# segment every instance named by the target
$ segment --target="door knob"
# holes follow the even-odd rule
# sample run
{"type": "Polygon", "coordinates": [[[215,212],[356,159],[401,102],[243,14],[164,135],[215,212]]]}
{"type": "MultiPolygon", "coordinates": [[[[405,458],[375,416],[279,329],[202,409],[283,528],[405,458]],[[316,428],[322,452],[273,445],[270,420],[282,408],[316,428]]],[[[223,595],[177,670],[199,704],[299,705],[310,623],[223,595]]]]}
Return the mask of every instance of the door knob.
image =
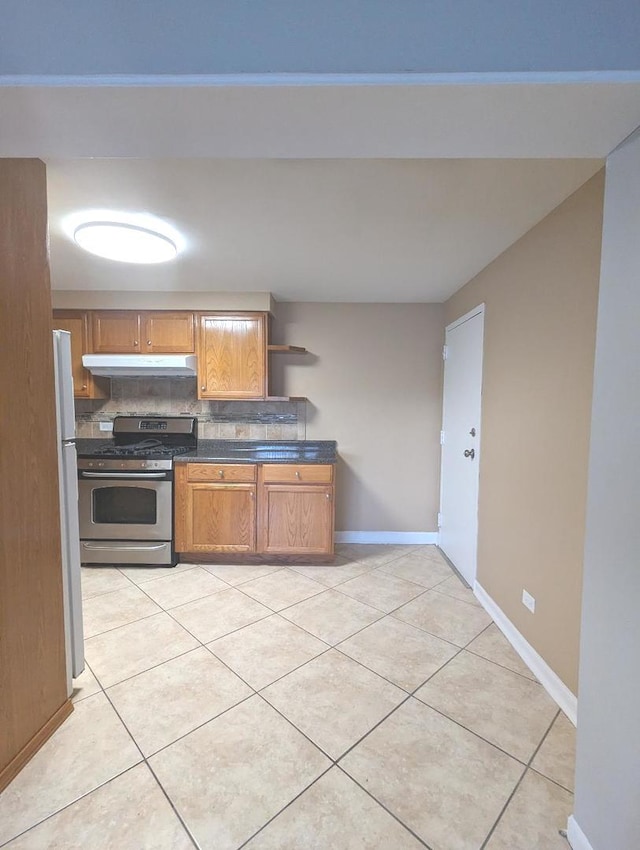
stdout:
{"type": "Polygon", "coordinates": [[[472,449],[468,449],[464,451],[464,457],[474,459],[475,455],[475,451],[472,447],[472,449]]]}

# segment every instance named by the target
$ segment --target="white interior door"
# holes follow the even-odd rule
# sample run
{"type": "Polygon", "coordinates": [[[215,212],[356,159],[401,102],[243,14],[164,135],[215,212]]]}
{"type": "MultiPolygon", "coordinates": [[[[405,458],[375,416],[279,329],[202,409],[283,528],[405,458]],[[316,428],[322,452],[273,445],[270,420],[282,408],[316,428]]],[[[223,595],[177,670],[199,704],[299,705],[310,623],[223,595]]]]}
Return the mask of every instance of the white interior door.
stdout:
{"type": "Polygon", "coordinates": [[[475,309],[446,328],[445,343],[443,413],[443,436],[441,474],[441,495],[439,525],[439,546],[468,583],[473,587],[476,575],[478,519],[479,458],[480,444],[484,304],[475,309]]]}

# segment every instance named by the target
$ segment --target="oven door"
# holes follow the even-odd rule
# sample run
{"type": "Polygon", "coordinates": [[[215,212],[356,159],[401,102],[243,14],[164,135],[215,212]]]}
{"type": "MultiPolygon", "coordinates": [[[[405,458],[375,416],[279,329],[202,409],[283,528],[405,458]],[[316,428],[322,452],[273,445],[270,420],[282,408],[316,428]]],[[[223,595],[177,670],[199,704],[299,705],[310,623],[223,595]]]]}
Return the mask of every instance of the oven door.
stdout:
{"type": "Polygon", "coordinates": [[[80,538],[84,540],[157,540],[170,541],[172,536],[172,484],[169,473],[162,472],[143,474],[108,472],[101,473],[81,471],[79,475],[79,504],[80,538]]]}

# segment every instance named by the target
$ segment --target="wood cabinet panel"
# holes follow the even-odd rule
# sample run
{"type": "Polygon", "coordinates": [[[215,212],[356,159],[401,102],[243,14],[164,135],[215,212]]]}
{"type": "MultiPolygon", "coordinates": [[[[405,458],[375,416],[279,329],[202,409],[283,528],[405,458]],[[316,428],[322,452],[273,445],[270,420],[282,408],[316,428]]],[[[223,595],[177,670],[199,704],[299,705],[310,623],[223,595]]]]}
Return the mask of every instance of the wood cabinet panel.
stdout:
{"type": "Polygon", "coordinates": [[[266,483],[305,483],[330,484],[333,479],[333,466],[329,464],[303,464],[299,465],[289,464],[265,464],[262,468],[262,480],[266,483]]]}
{"type": "Polygon", "coordinates": [[[201,463],[188,463],[188,482],[213,482],[217,481],[238,482],[251,482],[255,481],[257,476],[256,466],[253,464],[223,464],[201,463]]]}
{"type": "Polygon", "coordinates": [[[141,349],[140,340],[140,316],[137,312],[129,311],[107,311],[92,313],[92,326],[93,348],[94,353],[140,353],[141,349]]]}
{"type": "Polygon", "coordinates": [[[264,484],[261,493],[261,528],[260,551],[269,554],[292,555],[316,555],[333,553],[333,490],[332,486],[308,485],[290,485],[264,484]]]}
{"type": "Polygon", "coordinates": [[[262,555],[303,556],[331,556],[334,551],[334,486],[330,483],[305,483],[305,475],[313,474],[333,479],[333,465],[305,465],[208,464],[195,462],[177,464],[175,471],[175,547],[178,552],[207,553],[246,553],[257,552],[262,555]],[[265,474],[281,479],[300,470],[302,480],[293,477],[289,483],[266,483],[265,474]],[[219,479],[220,472],[229,477],[219,479]],[[255,485],[256,474],[259,484],[255,485]]]}
{"type": "Polygon", "coordinates": [[[191,537],[189,551],[198,552],[204,551],[215,552],[255,552],[256,546],[255,485],[232,485],[190,484],[189,489],[189,505],[191,516],[191,537]]]}
{"type": "Polygon", "coordinates": [[[199,323],[198,366],[198,398],[209,398],[248,399],[265,397],[266,389],[266,316],[260,313],[200,315],[199,323]]]}
{"type": "Polygon", "coordinates": [[[205,553],[251,553],[256,551],[256,484],[189,483],[187,465],[179,465],[176,471],[175,549],[180,552],[205,553]]]}
{"type": "Polygon", "coordinates": [[[0,792],[73,709],[67,697],[55,407],[51,301],[47,238],[47,194],[45,165],[37,159],[0,159],[0,370],[4,406],[0,424],[0,526],[2,533],[0,540],[0,792]]]}
{"type": "Polygon", "coordinates": [[[149,312],[141,314],[141,350],[156,353],[193,353],[195,349],[195,340],[194,317],[193,313],[164,311],[166,312],[149,312]]]}
{"type": "Polygon", "coordinates": [[[195,349],[194,313],[178,311],[139,312],[135,311],[100,311],[93,313],[92,325],[93,337],[93,349],[95,353],[193,353],[195,349]]]}
{"type": "Polygon", "coordinates": [[[68,331],[71,335],[73,385],[75,398],[103,398],[108,395],[109,379],[95,379],[91,374],[82,364],[82,355],[92,351],[90,314],[83,311],[69,311],[55,310],[53,314],[53,328],[68,331]]]}

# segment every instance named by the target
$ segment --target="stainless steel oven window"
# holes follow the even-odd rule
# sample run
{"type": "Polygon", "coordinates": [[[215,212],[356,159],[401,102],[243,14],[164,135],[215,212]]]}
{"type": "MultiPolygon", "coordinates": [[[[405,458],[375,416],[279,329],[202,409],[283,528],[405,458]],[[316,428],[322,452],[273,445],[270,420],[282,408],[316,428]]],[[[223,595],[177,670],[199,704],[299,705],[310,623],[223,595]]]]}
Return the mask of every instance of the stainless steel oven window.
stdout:
{"type": "Polygon", "coordinates": [[[157,494],[156,490],[139,487],[126,487],[110,485],[100,487],[95,485],[92,491],[92,515],[94,523],[103,524],[116,524],[121,525],[132,524],[136,525],[140,524],[153,525],[157,524],[157,494]]]}
{"type": "Polygon", "coordinates": [[[172,482],[167,480],[155,481],[138,479],[134,481],[96,479],[88,480],[81,476],[79,482],[79,503],[80,537],[84,540],[172,540],[172,482]],[[151,513],[149,505],[154,502],[155,521],[150,523],[151,513]],[[133,507],[134,515],[128,513],[129,507],[133,507]],[[122,491],[129,491],[126,495],[122,491]]]}

